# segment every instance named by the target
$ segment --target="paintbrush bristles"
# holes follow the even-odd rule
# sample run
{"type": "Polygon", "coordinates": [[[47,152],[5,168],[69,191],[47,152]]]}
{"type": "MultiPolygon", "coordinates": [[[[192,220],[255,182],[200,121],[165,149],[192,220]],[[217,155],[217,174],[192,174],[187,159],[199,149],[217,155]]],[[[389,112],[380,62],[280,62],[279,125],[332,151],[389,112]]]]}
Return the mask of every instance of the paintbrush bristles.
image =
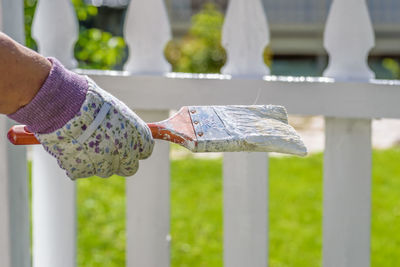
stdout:
{"type": "Polygon", "coordinates": [[[307,152],[305,147],[300,137],[293,128],[287,123],[287,114],[285,108],[281,106],[267,105],[255,105],[251,106],[217,106],[189,107],[189,110],[196,110],[191,114],[192,120],[199,123],[194,126],[197,137],[197,145],[194,152],[240,151],[253,151],[276,152],[292,154],[304,156],[307,152]]]}

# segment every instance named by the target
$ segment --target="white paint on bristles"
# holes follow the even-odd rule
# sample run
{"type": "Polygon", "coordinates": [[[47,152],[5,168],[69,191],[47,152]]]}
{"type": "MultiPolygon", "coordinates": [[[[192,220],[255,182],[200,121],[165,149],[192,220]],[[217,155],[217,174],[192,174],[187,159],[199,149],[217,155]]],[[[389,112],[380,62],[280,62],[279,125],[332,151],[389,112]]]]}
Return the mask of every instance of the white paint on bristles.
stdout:
{"type": "Polygon", "coordinates": [[[237,105],[235,106],[199,106],[189,107],[191,119],[198,122],[194,127],[197,139],[197,144],[193,152],[231,152],[238,151],[277,152],[305,156],[307,151],[300,137],[293,128],[288,124],[286,111],[284,107],[273,105],[255,105],[243,106],[237,105]]]}

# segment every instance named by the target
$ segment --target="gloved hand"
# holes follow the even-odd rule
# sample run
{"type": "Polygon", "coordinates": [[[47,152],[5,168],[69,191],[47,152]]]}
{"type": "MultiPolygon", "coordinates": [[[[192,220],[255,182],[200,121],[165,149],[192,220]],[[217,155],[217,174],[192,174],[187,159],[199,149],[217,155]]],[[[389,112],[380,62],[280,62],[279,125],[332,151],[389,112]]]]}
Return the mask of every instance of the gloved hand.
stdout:
{"type": "Polygon", "coordinates": [[[125,176],[133,175],[138,170],[138,160],[147,158],[151,155],[154,143],[150,130],[142,120],[122,102],[100,88],[90,79],[73,73],[63,68],[61,64],[54,59],[50,59],[53,63],[53,67],[48,78],[37,95],[29,104],[9,116],[18,122],[27,124],[29,130],[33,132],[46,150],[56,158],[61,168],[65,169],[67,174],[71,179],[82,178],[96,175],[102,177],[108,177],[114,174],[125,176]],[[30,116],[33,109],[36,116],[30,116]]]}

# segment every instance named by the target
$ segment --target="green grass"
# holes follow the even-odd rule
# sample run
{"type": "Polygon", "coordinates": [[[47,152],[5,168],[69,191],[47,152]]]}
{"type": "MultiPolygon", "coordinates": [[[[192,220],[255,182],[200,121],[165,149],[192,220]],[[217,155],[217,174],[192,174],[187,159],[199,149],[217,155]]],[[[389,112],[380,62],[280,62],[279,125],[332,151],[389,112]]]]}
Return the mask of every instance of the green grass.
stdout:
{"type": "MultiPolygon", "coordinates": [[[[322,232],[322,155],[318,154],[306,158],[286,157],[270,159],[269,204],[269,267],[296,266],[321,266],[322,232]]],[[[189,158],[182,160],[176,160],[171,162],[171,206],[172,266],[179,267],[206,267],[222,266],[222,160],[205,160],[189,158]]],[[[80,267],[100,266],[115,267],[124,266],[125,252],[125,210],[124,182],[123,178],[104,179],[81,179],[78,183],[78,262],[80,267]]],[[[373,182],[372,255],[372,266],[396,266],[400,258],[400,149],[374,151],[373,182]]]]}

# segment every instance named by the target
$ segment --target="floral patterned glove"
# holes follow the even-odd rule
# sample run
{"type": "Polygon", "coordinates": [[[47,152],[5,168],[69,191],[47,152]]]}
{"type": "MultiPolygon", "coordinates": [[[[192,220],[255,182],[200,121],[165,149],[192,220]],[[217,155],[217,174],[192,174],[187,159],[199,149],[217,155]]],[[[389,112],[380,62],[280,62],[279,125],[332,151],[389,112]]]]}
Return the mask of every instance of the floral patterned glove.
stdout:
{"type": "MultiPolygon", "coordinates": [[[[100,88],[90,79],[72,73],[64,69],[55,59],[50,59],[53,63],[53,69],[37,96],[29,104],[10,116],[16,120],[27,124],[29,130],[33,131],[40,142],[49,153],[56,157],[61,168],[65,169],[68,176],[72,179],[87,177],[95,175],[102,177],[108,177],[114,174],[129,176],[135,174],[138,168],[138,160],[147,158],[151,155],[154,143],[150,130],[142,120],[122,102],[100,88]],[[65,81],[69,78],[62,78],[62,88],[68,85],[80,88],[78,94],[70,93],[67,98],[71,98],[71,94],[75,96],[75,101],[67,100],[74,104],[78,101],[80,108],[67,116],[63,110],[70,108],[70,105],[57,107],[56,111],[51,107],[53,114],[52,119],[57,115],[56,125],[63,124],[60,128],[44,121],[37,122],[37,118],[26,118],[26,113],[32,109],[37,109],[37,98],[41,98],[42,90],[46,90],[46,83],[58,72],[71,74],[75,85],[65,81]],[[25,115],[24,121],[20,119],[21,115],[25,115]],[[41,129],[35,129],[39,124],[41,129]],[[79,103],[79,99],[83,100],[83,103],[79,103]],[[71,117],[67,121],[66,117],[71,117]],[[75,80],[79,77],[79,81],[75,80]]],[[[50,99],[46,99],[46,105],[40,102],[42,111],[46,113],[52,104],[50,99]]],[[[58,87],[52,81],[50,87],[58,87]]],[[[54,93],[53,97],[60,97],[54,93]]],[[[42,114],[35,111],[37,115],[42,114]]]]}

